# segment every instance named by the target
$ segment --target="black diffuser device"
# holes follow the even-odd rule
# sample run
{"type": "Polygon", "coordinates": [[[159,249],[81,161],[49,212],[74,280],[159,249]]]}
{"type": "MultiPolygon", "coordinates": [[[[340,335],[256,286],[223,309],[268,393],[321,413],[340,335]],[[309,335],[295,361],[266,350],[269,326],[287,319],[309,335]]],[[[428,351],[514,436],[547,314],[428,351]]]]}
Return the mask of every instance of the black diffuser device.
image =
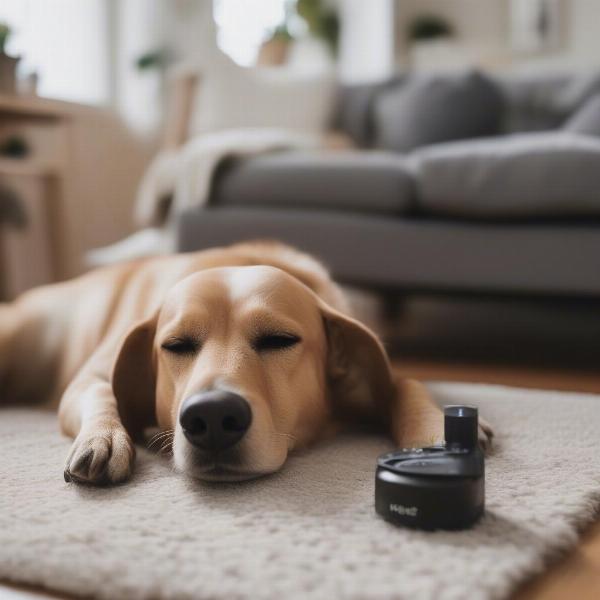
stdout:
{"type": "Polygon", "coordinates": [[[393,523],[426,530],[443,529],[464,529],[473,525],[484,513],[484,457],[478,443],[478,408],[467,406],[447,406],[444,410],[445,445],[418,448],[405,448],[379,457],[376,475],[375,496],[376,512],[393,523]]]}

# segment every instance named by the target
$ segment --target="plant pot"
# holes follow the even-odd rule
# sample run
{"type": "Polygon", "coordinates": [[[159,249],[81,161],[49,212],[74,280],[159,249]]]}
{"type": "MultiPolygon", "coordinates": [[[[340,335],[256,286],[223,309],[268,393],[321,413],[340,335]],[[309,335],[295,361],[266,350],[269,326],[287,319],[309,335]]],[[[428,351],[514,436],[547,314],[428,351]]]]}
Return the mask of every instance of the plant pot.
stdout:
{"type": "Polygon", "coordinates": [[[261,46],[257,60],[257,66],[266,67],[280,66],[285,64],[287,59],[290,43],[283,40],[277,39],[272,39],[265,42],[261,46]]]}
{"type": "Polygon", "coordinates": [[[441,39],[417,41],[412,44],[409,50],[409,59],[411,67],[418,70],[451,70],[464,67],[470,64],[470,59],[466,47],[452,39],[443,38],[441,39]]]}
{"type": "Polygon", "coordinates": [[[9,93],[13,94],[16,93],[16,70],[20,59],[12,57],[2,53],[0,56],[0,93],[9,93]]]}

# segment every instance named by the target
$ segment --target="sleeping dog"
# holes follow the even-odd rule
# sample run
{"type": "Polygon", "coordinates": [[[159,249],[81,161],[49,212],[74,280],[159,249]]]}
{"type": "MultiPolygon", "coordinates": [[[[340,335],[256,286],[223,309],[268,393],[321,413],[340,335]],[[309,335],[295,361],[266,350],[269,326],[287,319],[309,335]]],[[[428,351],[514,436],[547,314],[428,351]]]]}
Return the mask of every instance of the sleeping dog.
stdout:
{"type": "MultiPolygon", "coordinates": [[[[139,439],[147,428],[158,425],[164,445],[171,450],[177,470],[204,480],[242,480],[273,472],[283,465],[290,451],[311,444],[350,420],[374,421],[386,428],[398,446],[411,446],[443,439],[442,414],[419,382],[394,378],[383,346],[369,329],[350,316],[343,294],[318,261],[280,243],[255,242],[194,253],[149,259],[94,271],[76,279],[30,291],[11,304],[0,305],[0,397],[11,401],[58,400],[61,431],[74,438],[64,472],[66,481],[99,484],[123,482],[131,475],[135,454],[133,440],[139,439]]],[[[480,434],[484,441],[491,433],[486,427],[480,434]]]]}

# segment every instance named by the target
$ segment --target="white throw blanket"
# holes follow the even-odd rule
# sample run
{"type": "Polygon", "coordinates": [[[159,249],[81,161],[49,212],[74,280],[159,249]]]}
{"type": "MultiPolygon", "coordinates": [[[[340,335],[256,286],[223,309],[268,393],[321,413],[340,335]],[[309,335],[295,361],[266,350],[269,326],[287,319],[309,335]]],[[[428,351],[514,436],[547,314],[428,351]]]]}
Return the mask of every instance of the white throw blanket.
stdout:
{"type": "Polygon", "coordinates": [[[210,197],[214,173],[224,159],[246,156],[286,149],[307,149],[319,147],[321,140],[319,135],[304,135],[291,130],[274,128],[230,129],[192,138],[182,148],[159,153],[148,168],[140,184],[134,210],[135,224],[145,228],[122,241],[110,246],[91,251],[87,256],[88,265],[97,266],[152,255],[166,253],[174,250],[174,224],[177,217],[188,208],[206,205],[210,197]],[[173,198],[166,225],[159,227],[154,226],[161,218],[161,203],[167,195],[173,198]]]}

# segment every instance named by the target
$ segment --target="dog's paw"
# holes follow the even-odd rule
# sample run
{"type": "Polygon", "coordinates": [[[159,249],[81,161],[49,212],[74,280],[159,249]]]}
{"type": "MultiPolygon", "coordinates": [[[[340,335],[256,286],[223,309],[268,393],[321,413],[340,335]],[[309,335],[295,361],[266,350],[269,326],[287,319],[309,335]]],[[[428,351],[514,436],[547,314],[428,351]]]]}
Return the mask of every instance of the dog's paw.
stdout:
{"type": "Polygon", "coordinates": [[[80,433],[75,440],[70,451],[64,473],[65,482],[73,482],[103,485],[119,483],[126,480],[131,475],[135,454],[135,450],[131,439],[122,426],[113,426],[95,427],[80,433]]]}
{"type": "Polygon", "coordinates": [[[494,435],[494,431],[489,423],[480,417],[479,420],[478,438],[481,448],[486,451],[491,449],[494,435]]]}

